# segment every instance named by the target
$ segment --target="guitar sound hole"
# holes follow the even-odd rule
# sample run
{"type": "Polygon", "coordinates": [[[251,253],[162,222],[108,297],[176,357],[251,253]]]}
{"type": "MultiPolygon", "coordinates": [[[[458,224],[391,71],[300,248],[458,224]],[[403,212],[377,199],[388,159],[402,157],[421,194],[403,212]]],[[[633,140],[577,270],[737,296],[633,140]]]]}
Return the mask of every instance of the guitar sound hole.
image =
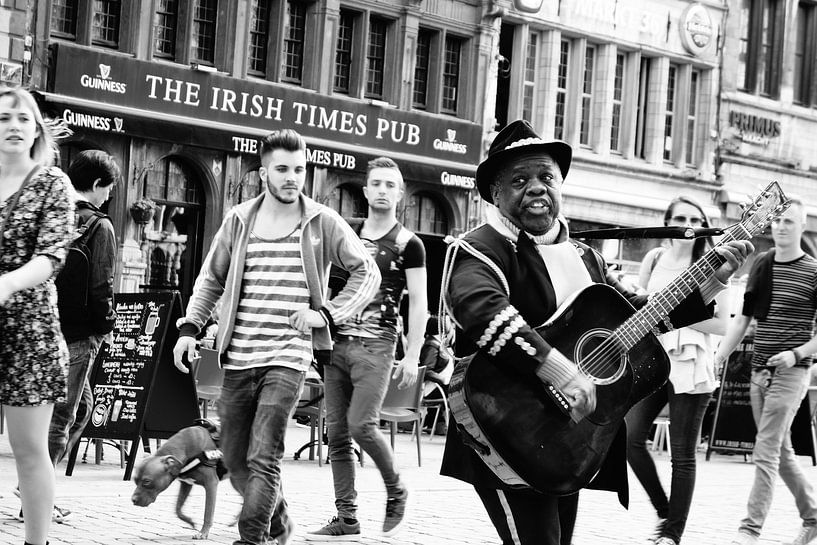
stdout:
{"type": "Polygon", "coordinates": [[[604,385],[612,383],[618,380],[624,372],[626,364],[626,352],[615,340],[609,339],[611,331],[603,329],[594,329],[586,332],[581,336],[576,344],[576,351],[574,358],[583,372],[597,385],[604,385]]]}

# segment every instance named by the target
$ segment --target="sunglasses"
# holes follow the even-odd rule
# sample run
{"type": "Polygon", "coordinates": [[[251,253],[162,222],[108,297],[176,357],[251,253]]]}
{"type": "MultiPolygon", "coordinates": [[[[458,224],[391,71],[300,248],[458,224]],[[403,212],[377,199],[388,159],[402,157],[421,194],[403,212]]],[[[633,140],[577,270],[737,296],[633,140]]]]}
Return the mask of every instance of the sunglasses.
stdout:
{"type": "Polygon", "coordinates": [[[688,224],[695,226],[703,225],[703,219],[700,217],[692,216],[690,217],[682,215],[677,215],[670,218],[672,223],[685,225],[688,224]]]}

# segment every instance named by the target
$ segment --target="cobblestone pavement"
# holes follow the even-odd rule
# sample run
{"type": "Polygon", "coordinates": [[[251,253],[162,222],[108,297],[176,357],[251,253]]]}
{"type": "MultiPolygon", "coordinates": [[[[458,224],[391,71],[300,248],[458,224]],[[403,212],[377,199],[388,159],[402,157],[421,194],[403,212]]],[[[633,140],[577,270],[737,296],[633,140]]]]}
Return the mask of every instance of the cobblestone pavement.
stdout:
{"type": "MultiPolygon", "coordinates": [[[[398,535],[389,539],[379,536],[385,504],[384,487],[372,462],[358,468],[359,514],[364,544],[389,543],[410,545],[473,544],[495,544],[500,543],[475,493],[467,485],[438,475],[443,437],[422,437],[422,467],[418,467],[415,446],[408,432],[397,435],[397,462],[411,490],[407,523],[398,535]]],[[[192,531],[172,514],[178,485],[173,485],[150,507],[142,508],[131,505],[132,484],[122,480],[118,451],[108,444],[101,464],[94,464],[90,451],[88,464],[77,463],[73,476],[66,478],[64,462],[57,470],[57,504],[72,510],[73,515],[66,523],[52,526],[50,545],[116,544],[121,545],[204,543],[192,540],[192,531]]],[[[683,543],[699,545],[729,544],[743,515],[754,468],[740,455],[713,455],[709,462],[699,453],[697,490],[683,543]]],[[[645,543],[656,518],[642,489],[631,474],[631,509],[622,508],[612,493],[583,491],[574,545],[645,543]]],[[[334,514],[330,467],[307,459],[293,460],[293,452],[308,439],[308,429],[292,422],[289,428],[283,478],[286,496],[298,528],[290,544],[302,545],[304,531],[320,527],[334,514]]],[[[14,518],[20,501],[11,493],[17,479],[7,436],[0,434],[0,544],[22,544],[24,526],[14,518]]],[[[791,494],[780,483],[761,543],[766,545],[792,539],[800,524],[791,494]]],[[[230,544],[237,536],[236,528],[230,525],[240,508],[240,498],[226,480],[220,486],[216,518],[209,543],[230,544]]],[[[203,513],[204,490],[195,486],[185,512],[200,524],[203,513]]],[[[666,452],[656,456],[661,478],[668,482],[670,471],[669,458],[666,452]]],[[[810,478],[817,479],[817,471],[808,458],[800,458],[810,478]]]]}

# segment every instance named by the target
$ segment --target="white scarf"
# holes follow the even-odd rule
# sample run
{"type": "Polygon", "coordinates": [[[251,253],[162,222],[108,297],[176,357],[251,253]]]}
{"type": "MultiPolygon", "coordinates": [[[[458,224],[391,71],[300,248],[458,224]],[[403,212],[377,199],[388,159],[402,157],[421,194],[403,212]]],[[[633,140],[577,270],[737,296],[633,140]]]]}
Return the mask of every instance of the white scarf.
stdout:
{"type": "MultiPolygon", "coordinates": [[[[558,307],[572,295],[593,283],[576,246],[568,240],[569,230],[565,219],[560,216],[549,231],[541,235],[533,235],[526,233],[536,244],[536,248],[544,262],[549,273],[556,298],[556,303],[558,307]]],[[[505,217],[500,212],[495,206],[489,206],[486,210],[487,223],[504,236],[516,244],[521,230],[505,217]]]]}

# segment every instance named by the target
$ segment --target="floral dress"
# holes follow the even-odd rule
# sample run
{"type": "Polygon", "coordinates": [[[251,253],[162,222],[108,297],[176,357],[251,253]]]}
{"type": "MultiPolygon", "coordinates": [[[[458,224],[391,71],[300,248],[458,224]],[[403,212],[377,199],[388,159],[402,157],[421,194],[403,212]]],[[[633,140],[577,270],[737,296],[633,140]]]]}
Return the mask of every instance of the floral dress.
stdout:
{"type": "MultiPolygon", "coordinates": [[[[13,406],[32,406],[65,401],[68,351],[60,329],[54,276],[65,260],[68,244],[74,236],[74,204],[71,197],[70,181],[58,167],[43,167],[36,173],[23,190],[5,225],[0,253],[0,275],[17,269],[41,254],[51,259],[55,272],[50,279],[34,287],[16,292],[4,305],[0,305],[0,403],[13,406]]],[[[10,204],[10,198],[0,204],[0,215],[10,204]]]]}

